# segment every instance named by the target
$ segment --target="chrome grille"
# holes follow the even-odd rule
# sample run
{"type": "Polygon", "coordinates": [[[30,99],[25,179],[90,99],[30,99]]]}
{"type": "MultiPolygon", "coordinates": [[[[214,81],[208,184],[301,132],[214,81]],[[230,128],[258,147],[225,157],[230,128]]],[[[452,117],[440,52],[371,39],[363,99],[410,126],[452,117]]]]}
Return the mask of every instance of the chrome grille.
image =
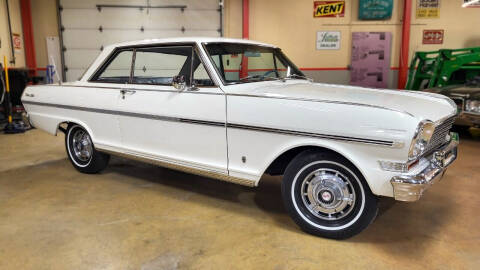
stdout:
{"type": "Polygon", "coordinates": [[[454,116],[447,119],[443,122],[437,126],[435,128],[434,132],[430,141],[427,147],[426,153],[433,149],[444,144],[447,140],[447,136],[455,120],[456,116],[454,116]]]}

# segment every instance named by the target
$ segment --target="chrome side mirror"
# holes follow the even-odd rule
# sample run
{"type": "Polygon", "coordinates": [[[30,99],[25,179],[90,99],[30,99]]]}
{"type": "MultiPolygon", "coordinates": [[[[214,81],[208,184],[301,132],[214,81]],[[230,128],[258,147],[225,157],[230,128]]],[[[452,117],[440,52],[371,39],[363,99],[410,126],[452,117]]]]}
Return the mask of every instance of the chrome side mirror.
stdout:
{"type": "Polygon", "coordinates": [[[182,91],[186,88],[186,84],[185,77],[184,75],[177,75],[172,78],[172,86],[176,89],[180,91],[182,91]]]}

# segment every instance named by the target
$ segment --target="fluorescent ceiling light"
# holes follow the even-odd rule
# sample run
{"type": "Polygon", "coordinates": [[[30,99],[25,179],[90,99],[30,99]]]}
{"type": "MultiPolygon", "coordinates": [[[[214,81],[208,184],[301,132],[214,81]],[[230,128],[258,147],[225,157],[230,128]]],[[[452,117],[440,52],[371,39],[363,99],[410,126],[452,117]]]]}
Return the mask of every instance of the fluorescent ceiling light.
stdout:
{"type": "Polygon", "coordinates": [[[463,4],[462,5],[463,8],[479,2],[480,2],[480,0],[472,0],[463,4]]]}

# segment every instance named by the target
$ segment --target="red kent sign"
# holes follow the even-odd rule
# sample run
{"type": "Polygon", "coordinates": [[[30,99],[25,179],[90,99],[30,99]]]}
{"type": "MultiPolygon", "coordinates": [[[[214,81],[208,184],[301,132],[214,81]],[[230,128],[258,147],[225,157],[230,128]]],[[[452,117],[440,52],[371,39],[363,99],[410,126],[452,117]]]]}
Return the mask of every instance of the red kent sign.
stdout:
{"type": "Polygon", "coordinates": [[[443,44],[444,36],[444,30],[423,30],[423,44],[443,44]]]}
{"type": "Polygon", "coordinates": [[[345,11],[345,1],[314,1],[314,10],[313,14],[314,18],[325,17],[344,17],[345,11]]]}

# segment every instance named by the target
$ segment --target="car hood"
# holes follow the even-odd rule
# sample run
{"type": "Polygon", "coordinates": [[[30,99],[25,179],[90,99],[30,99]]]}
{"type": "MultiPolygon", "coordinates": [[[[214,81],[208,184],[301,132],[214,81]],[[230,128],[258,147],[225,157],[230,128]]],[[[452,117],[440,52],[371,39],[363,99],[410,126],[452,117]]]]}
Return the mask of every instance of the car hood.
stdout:
{"type": "Polygon", "coordinates": [[[443,95],[454,98],[455,97],[463,97],[469,99],[475,99],[480,100],[480,87],[476,86],[456,85],[452,86],[449,86],[441,88],[436,88],[425,90],[426,92],[442,94],[443,95]]]}
{"type": "Polygon", "coordinates": [[[368,106],[397,111],[414,117],[420,120],[425,120],[437,121],[456,113],[456,106],[454,102],[447,97],[438,94],[416,91],[405,91],[381,89],[373,89],[360,87],[308,82],[308,81],[293,80],[284,82],[280,81],[275,81],[248,83],[229,86],[225,89],[228,95],[243,95],[268,98],[291,99],[296,99],[310,101],[330,102],[362,106],[368,106]]]}

